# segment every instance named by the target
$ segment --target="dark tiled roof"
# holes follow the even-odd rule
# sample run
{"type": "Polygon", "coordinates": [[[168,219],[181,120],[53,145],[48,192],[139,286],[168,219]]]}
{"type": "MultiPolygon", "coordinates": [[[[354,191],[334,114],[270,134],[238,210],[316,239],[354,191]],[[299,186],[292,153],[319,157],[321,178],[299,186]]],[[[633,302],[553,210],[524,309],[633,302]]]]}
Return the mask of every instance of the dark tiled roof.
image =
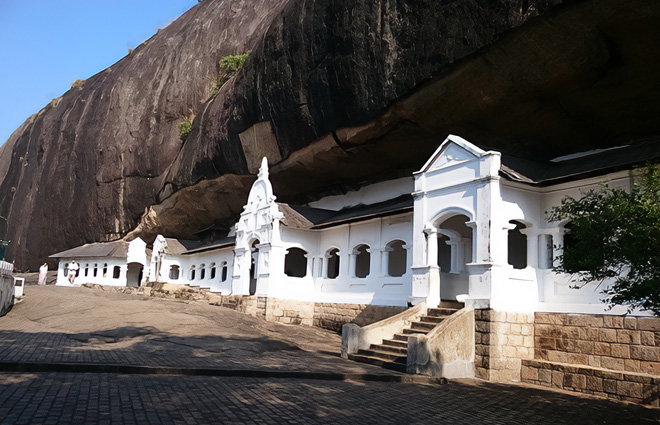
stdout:
{"type": "Polygon", "coordinates": [[[413,205],[413,200],[412,195],[407,194],[396,198],[382,202],[368,205],[359,205],[342,209],[338,211],[286,204],[278,204],[280,210],[285,216],[282,222],[286,226],[294,228],[313,229],[320,229],[357,221],[412,211],[413,205]]]}
{"type": "Polygon", "coordinates": [[[169,238],[165,238],[167,246],[165,250],[166,253],[174,255],[181,255],[187,253],[188,251],[196,249],[205,244],[200,241],[185,240],[181,239],[169,238]]]}
{"type": "Polygon", "coordinates": [[[501,171],[504,176],[512,180],[542,186],[599,175],[643,165],[650,162],[658,162],[660,158],[660,137],[646,139],[634,144],[565,157],[564,159],[544,162],[535,161],[504,154],[502,158],[502,166],[501,171]]]}
{"type": "Polygon", "coordinates": [[[230,236],[232,237],[227,237],[221,240],[212,242],[207,244],[204,244],[196,248],[187,251],[182,254],[186,255],[219,249],[234,245],[235,241],[235,236],[230,236]]]}
{"type": "Polygon", "coordinates": [[[121,240],[108,242],[100,242],[87,244],[54,254],[49,256],[51,258],[85,258],[96,257],[119,258],[125,258],[128,250],[128,242],[121,240]]]}

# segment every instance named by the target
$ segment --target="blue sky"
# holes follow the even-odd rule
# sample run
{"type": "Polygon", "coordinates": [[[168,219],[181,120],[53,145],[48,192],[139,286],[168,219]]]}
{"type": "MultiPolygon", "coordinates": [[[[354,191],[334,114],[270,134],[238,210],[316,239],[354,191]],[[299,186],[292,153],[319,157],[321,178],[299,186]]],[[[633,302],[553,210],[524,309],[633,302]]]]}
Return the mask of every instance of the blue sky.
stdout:
{"type": "Polygon", "coordinates": [[[196,4],[198,0],[0,0],[0,40],[2,59],[0,63],[0,145],[4,144],[14,130],[30,116],[67,91],[76,79],[86,79],[111,65],[126,55],[129,48],[133,49],[196,4]]]}

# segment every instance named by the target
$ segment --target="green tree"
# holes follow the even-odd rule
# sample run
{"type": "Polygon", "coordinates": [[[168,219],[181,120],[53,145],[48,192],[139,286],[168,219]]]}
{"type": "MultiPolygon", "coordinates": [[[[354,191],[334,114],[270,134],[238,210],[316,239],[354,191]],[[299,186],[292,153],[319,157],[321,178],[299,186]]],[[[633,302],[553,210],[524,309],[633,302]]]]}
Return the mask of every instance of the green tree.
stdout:
{"type": "Polygon", "coordinates": [[[219,62],[219,67],[220,71],[218,77],[213,86],[212,91],[212,95],[217,94],[222,86],[238,72],[245,62],[251,52],[249,51],[241,55],[229,55],[222,58],[219,62]]]}
{"type": "Polygon", "coordinates": [[[186,119],[186,120],[179,122],[177,125],[179,137],[181,141],[185,141],[191,132],[192,130],[192,119],[186,119]]]}
{"type": "Polygon", "coordinates": [[[561,205],[552,209],[548,216],[550,221],[569,220],[562,254],[554,271],[573,274],[579,287],[591,282],[601,283],[608,278],[613,284],[602,288],[603,299],[609,306],[626,305],[631,310],[636,307],[653,311],[656,315],[660,314],[660,167],[648,165],[631,191],[603,186],[596,190],[591,190],[579,199],[568,197],[562,200],[561,205]]]}

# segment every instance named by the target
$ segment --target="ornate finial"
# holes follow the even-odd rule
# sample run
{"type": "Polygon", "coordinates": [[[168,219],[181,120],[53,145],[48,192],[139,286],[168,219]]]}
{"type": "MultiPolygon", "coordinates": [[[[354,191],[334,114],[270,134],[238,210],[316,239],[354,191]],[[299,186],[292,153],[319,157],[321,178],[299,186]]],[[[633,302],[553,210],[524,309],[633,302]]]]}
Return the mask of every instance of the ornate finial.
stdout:
{"type": "Polygon", "coordinates": [[[268,169],[268,162],[266,157],[263,157],[260,169],[258,175],[259,179],[268,179],[269,174],[268,169]]]}

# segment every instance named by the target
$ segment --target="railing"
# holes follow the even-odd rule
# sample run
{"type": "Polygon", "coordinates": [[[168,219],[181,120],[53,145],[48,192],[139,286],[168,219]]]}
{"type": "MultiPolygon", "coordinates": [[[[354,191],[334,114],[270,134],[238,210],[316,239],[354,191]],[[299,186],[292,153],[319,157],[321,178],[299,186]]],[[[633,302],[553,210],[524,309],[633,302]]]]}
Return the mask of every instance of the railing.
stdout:
{"type": "Polygon", "coordinates": [[[407,325],[418,320],[420,316],[427,312],[426,303],[422,302],[416,306],[410,308],[398,314],[369,325],[361,327],[353,323],[344,324],[342,328],[342,345],[341,354],[343,358],[347,358],[349,354],[355,354],[361,349],[367,349],[373,344],[381,344],[384,339],[392,338],[394,334],[398,333],[407,325]]]}
{"type": "Polygon", "coordinates": [[[13,272],[13,264],[5,261],[0,261],[0,276],[11,277],[13,272]]]}

